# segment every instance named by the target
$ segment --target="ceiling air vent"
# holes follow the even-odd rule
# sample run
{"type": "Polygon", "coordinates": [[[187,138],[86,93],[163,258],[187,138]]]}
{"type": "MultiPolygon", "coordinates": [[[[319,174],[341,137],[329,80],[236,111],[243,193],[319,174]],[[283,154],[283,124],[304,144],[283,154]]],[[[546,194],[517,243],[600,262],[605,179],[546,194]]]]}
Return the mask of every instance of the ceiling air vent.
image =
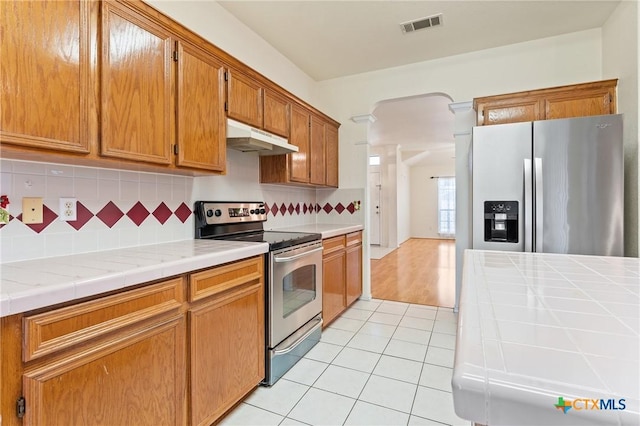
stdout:
{"type": "Polygon", "coordinates": [[[438,14],[416,20],[403,23],[400,24],[403,33],[408,33],[423,29],[429,28],[442,25],[442,14],[438,14]]]}

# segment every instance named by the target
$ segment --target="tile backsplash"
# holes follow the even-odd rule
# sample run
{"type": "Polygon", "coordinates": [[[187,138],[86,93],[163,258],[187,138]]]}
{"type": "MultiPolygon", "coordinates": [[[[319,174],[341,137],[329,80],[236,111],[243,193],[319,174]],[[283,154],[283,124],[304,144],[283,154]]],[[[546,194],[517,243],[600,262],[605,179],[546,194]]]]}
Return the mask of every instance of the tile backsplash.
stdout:
{"type": "Polygon", "coordinates": [[[0,193],[8,195],[10,203],[7,208],[11,216],[10,222],[0,228],[0,260],[6,262],[112,249],[193,238],[193,224],[191,196],[194,178],[190,177],[42,163],[2,160],[0,166],[0,193]],[[22,197],[43,197],[43,224],[27,225],[21,222],[22,197]],[[72,197],[77,199],[77,221],[69,222],[59,220],[59,197],[72,197]]]}
{"type": "Polygon", "coordinates": [[[361,210],[355,208],[364,195],[364,190],[319,190],[259,184],[258,157],[229,151],[227,176],[192,177],[21,161],[0,159],[0,195],[7,195],[10,201],[7,209],[11,215],[9,224],[0,225],[0,263],[129,247],[194,238],[192,206],[196,200],[239,201],[264,201],[269,209],[265,230],[314,223],[364,223],[361,210]],[[43,197],[44,223],[36,225],[26,225],[21,220],[23,197],[43,197]],[[77,221],[66,222],[59,219],[59,201],[61,197],[77,198],[77,221]]]}

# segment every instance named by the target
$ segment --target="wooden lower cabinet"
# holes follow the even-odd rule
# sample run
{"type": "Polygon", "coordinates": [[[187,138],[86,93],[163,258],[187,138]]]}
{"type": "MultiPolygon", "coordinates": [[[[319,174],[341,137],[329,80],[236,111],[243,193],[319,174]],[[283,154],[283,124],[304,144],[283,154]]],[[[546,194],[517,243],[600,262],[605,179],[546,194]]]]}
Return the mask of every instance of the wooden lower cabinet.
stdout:
{"type": "Polygon", "coordinates": [[[0,318],[0,391],[2,424],[6,426],[23,425],[207,425],[216,421],[260,383],[264,376],[264,268],[262,255],[214,267],[83,302],[49,310],[45,309],[0,318]],[[24,413],[19,418],[17,410],[20,401],[24,401],[24,413]]]}
{"type": "MultiPolygon", "coordinates": [[[[189,313],[191,421],[191,425],[209,425],[219,418],[252,390],[264,379],[265,367],[265,337],[263,260],[261,256],[252,259],[228,265],[220,273],[215,269],[192,275],[191,286],[210,290],[214,295],[203,300],[201,304],[191,309],[189,313]],[[225,287],[230,282],[234,283],[232,287],[222,292],[215,291],[225,287]],[[234,276],[232,281],[224,278],[234,276]]],[[[202,293],[202,291],[191,291],[194,296],[202,293]]]]}
{"type": "Polygon", "coordinates": [[[346,235],[346,247],[345,251],[346,261],[346,306],[348,307],[358,299],[362,294],[362,269],[363,265],[362,256],[362,232],[360,231],[346,235]]]}
{"type": "Polygon", "coordinates": [[[323,321],[325,328],[362,295],[362,231],[356,232],[323,240],[323,321]]]}
{"type": "Polygon", "coordinates": [[[328,325],[345,310],[345,272],[346,262],[344,236],[340,236],[327,239],[323,241],[323,298],[322,302],[323,312],[323,322],[326,327],[328,325]]]}
{"type": "Polygon", "coordinates": [[[185,338],[184,317],[180,316],[131,334],[125,333],[107,343],[97,345],[89,350],[66,357],[56,362],[25,371],[23,380],[24,396],[28,404],[23,425],[180,425],[184,423],[184,352],[185,338]]]}

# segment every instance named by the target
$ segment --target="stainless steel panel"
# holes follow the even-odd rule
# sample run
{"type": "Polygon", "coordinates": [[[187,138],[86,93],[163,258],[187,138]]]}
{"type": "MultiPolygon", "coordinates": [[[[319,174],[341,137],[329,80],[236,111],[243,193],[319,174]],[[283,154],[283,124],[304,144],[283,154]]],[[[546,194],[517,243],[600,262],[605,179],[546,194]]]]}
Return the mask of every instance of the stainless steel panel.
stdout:
{"type": "Polygon", "coordinates": [[[279,344],[303,325],[322,311],[322,243],[319,241],[299,246],[280,250],[270,253],[270,271],[268,295],[269,308],[267,338],[268,347],[272,348],[279,344]],[[291,281],[290,277],[295,277],[301,271],[315,266],[312,276],[306,277],[310,281],[300,283],[291,281]]]}
{"type": "Polygon", "coordinates": [[[606,115],[580,118],[534,122],[534,156],[543,159],[542,169],[544,198],[543,203],[544,226],[542,231],[544,252],[623,256],[623,164],[622,119],[621,115],[606,115]]]}
{"type": "MultiPolygon", "coordinates": [[[[535,247],[535,252],[543,252],[543,246],[544,236],[542,231],[544,228],[544,182],[542,168],[542,159],[538,157],[534,157],[534,177],[533,182],[535,198],[533,203],[535,214],[535,225],[533,234],[535,247]]],[[[534,135],[534,141],[535,139],[535,133],[534,135]]]]}
{"type": "Polygon", "coordinates": [[[306,324],[275,348],[267,350],[266,359],[266,376],[263,385],[272,386],[280,378],[310,350],[319,342],[323,322],[320,314],[306,324]]]}
{"type": "Polygon", "coordinates": [[[513,251],[523,251],[525,238],[524,216],[524,182],[523,159],[531,159],[532,141],[532,124],[529,122],[500,125],[474,127],[473,131],[472,152],[472,161],[473,165],[472,176],[473,181],[472,186],[472,219],[473,235],[472,248],[479,249],[513,251]],[[484,240],[484,201],[498,201],[500,200],[519,201],[519,208],[518,243],[488,242],[484,240]]]}
{"type": "MultiPolygon", "coordinates": [[[[523,159],[523,166],[524,190],[524,205],[523,209],[524,213],[524,226],[525,230],[533,230],[533,224],[532,211],[533,203],[533,189],[531,159],[523,159]]],[[[533,236],[532,232],[525,232],[523,237],[524,243],[524,252],[532,252],[533,248],[533,236]]]]}

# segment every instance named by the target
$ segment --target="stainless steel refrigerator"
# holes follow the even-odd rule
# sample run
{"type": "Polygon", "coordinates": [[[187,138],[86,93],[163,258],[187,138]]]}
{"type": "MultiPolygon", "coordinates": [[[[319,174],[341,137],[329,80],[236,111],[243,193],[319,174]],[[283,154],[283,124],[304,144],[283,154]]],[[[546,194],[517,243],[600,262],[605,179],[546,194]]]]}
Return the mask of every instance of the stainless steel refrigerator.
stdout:
{"type": "Polygon", "coordinates": [[[621,115],[597,116],[474,127],[472,143],[472,205],[473,249],[619,256],[623,256],[623,148],[621,115]]]}

